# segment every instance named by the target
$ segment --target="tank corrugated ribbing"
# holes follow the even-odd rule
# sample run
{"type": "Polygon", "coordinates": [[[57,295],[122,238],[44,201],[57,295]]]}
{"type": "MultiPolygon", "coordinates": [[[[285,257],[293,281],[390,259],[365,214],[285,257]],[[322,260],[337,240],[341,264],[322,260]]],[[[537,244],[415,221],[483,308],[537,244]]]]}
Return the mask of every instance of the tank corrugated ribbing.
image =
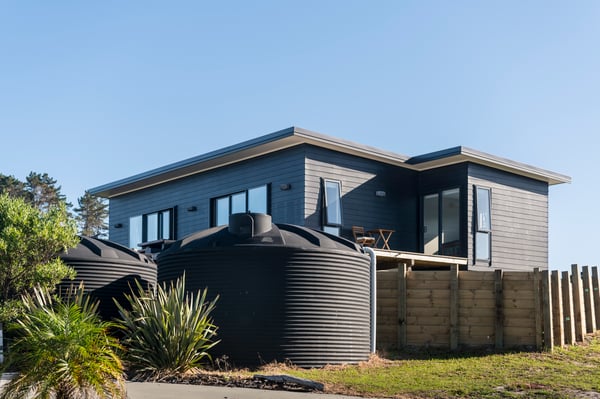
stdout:
{"type": "MultiPolygon", "coordinates": [[[[219,327],[218,336],[221,341],[213,350],[213,357],[226,356],[233,365],[255,365],[272,361],[289,361],[301,367],[321,367],[327,364],[354,363],[368,359],[370,352],[370,258],[362,252],[327,248],[272,245],[239,245],[233,246],[179,250],[158,257],[158,283],[174,280],[185,272],[187,289],[193,291],[208,287],[209,297],[220,296],[213,314],[215,324],[219,327]]],[[[320,233],[315,233],[321,241],[326,240],[320,233]]]]}
{"type": "Polygon", "coordinates": [[[56,289],[63,293],[73,287],[77,287],[83,281],[85,292],[99,300],[99,313],[105,319],[110,319],[119,315],[114,303],[113,297],[123,305],[127,305],[124,295],[131,293],[131,288],[136,289],[136,280],[140,282],[144,288],[157,283],[157,271],[156,264],[145,256],[113,242],[83,237],[81,243],[74,249],[65,254],[61,255],[61,259],[68,265],[75,269],[76,275],[75,280],[63,280],[56,289]]]}

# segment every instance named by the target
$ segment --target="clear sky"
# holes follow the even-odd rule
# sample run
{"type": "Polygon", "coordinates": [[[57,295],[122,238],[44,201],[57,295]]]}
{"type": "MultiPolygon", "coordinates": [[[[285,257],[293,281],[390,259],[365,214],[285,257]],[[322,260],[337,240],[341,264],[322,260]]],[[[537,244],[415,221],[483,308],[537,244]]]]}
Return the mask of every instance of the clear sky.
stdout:
{"type": "Polygon", "coordinates": [[[595,265],[600,261],[595,235],[600,224],[597,153],[600,124],[600,3],[596,1],[353,1],[349,0],[257,1],[93,1],[0,1],[0,172],[23,180],[32,171],[46,173],[58,180],[63,192],[74,205],[86,189],[291,126],[296,126],[410,156],[462,145],[571,176],[574,182],[550,188],[550,268],[565,269],[572,263],[595,265]]]}

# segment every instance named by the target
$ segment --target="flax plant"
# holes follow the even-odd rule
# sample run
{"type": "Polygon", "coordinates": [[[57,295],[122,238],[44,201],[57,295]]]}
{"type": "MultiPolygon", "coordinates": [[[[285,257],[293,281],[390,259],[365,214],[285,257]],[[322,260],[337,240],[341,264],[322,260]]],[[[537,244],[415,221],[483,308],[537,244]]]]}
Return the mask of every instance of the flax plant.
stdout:
{"type": "Polygon", "coordinates": [[[51,398],[61,399],[92,398],[120,399],[127,397],[122,363],[116,353],[121,347],[116,339],[107,334],[113,323],[102,321],[97,314],[97,302],[93,302],[83,294],[83,285],[72,295],[63,299],[55,299],[46,288],[35,288],[33,293],[23,295],[24,312],[8,327],[14,338],[9,347],[9,357],[5,367],[17,370],[15,377],[2,388],[0,399],[51,398]]]}
{"type": "Polygon", "coordinates": [[[123,344],[125,348],[124,359],[133,379],[141,380],[160,380],[167,377],[177,376],[200,368],[205,360],[212,359],[208,351],[220,341],[213,341],[217,330],[210,315],[215,306],[218,297],[211,301],[207,301],[207,289],[193,293],[186,291],[184,275],[174,283],[158,285],[154,291],[145,290],[137,283],[137,293],[125,296],[130,306],[130,310],[117,303],[120,316],[119,323],[124,332],[123,344]]]}

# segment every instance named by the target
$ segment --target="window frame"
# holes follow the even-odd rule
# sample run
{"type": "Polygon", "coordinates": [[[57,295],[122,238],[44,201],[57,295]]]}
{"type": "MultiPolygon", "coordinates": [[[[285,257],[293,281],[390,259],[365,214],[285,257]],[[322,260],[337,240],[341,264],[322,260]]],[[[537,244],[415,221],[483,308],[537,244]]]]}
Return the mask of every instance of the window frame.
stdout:
{"type": "Polygon", "coordinates": [[[437,238],[437,250],[433,255],[450,256],[463,256],[455,254],[445,254],[447,248],[443,245],[456,241],[458,242],[457,252],[462,254],[466,244],[463,235],[464,227],[462,222],[463,212],[463,197],[464,187],[459,185],[442,188],[421,194],[420,199],[421,212],[420,213],[421,228],[420,239],[421,252],[425,253],[426,244],[425,239],[426,226],[425,225],[425,205],[426,197],[436,198],[437,238]],[[455,191],[457,192],[458,206],[457,212],[458,216],[457,220],[458,236],[458,240],[447,241],[445,235],[445,219],[446,215],[445,208],[446,201],[444,199],[455,191]]]}
{"type": "Polygon", "coordinates": [[[265,214],[271,214],[271,183],[251,187],[247,189],[238,191],[217,197],[211,198],[211,219],[210,221],[211,227],[215,227],[228,224],[228,220],[226,224],[218,224],[219,216],[219,209],[217,205],[221,200],[228,199],[228,210],[228,218],[233,212],[233,198],[242,194],[244,195],[245,208],[244,212],[261,213],[264,212],[259,212],[249,209],[250,201],[250,193],[251,191],[263,188],[265,189],[265,214]]]}
{"type": "Polygon", "coordinates": [[[474,217],[473,252],[473,263],[476,264],[481,262],[485,262],[491,267],[492,263],[492,188],[478,185],[474,185],[474,217]],[[481,208],[479,192],[487,192],[487,203],[484,209],[487,214],[487,221],[483,222],[482,223],[480,211],[481,208]],[[479,242],[481,245],[481,237],[487,236],[486,245],[487,258],[481,256],[481,252],[479,242]]]}
{"type": "Polygon", "coordinates": [[[322,178],[322,188],[323,192],[322,201],[322,230],[328,233],[341,236],[343,221],[342,192],[342,182],[339,180],[322,178]],[[335,218],[330,218],[331,214],[330,209],[331,209],[330,204],[332,199],[329,198],[328,189],[328,184],[335,184],[337,187],[337,214],[335,218]]]}
{"type": "Polygon", "coordinates": [[[162,240],[172,240],[176,239],[176,228],[175,224],[176,218],[176,206],[155,211],[133,216],[129,218],[129,244],[130,248],[136,248],[141,249],[141,244],[143,243],[162,240]],[[154,217],[156,214],[156,238],[149,239],[148,235],[149,229],[148,221],[150,217],[154,217]],[[141,229],[137,229],[139,230],[140,241],[136,243],[133,242],[133,234],[132,229],[134,225],[134,220],[136,220],[136,224],[138,227],[141,222],[141,229]],[[168,237],[165,237],[165,225],[169,226],[168,237]],[[168,224],[165,223],[165,213],[168,212],[168,224]]]}

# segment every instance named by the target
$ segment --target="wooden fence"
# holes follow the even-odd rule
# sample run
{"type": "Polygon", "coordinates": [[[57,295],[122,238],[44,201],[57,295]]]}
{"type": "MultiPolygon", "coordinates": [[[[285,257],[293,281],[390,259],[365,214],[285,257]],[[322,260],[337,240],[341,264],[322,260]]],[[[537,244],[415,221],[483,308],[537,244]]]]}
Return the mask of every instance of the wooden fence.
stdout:
{"type": "Polygon", "coordinates": [[[587,334],[600,330],[600,300],[598,268],[572,265],[572,272],[544,271],[521,272],[496,270],[488,272],[470,271],[459,271],[457,265],[446,271],[424,271],[412,270],[403,263],[396,269],[377,271],[377,347],[384,350],[409,346],[424,347],[431,346],[447,348],[454,350],[464,347],[526,348],[551,350],[555,346],[562,346],[582,341],[587,334]]]}

